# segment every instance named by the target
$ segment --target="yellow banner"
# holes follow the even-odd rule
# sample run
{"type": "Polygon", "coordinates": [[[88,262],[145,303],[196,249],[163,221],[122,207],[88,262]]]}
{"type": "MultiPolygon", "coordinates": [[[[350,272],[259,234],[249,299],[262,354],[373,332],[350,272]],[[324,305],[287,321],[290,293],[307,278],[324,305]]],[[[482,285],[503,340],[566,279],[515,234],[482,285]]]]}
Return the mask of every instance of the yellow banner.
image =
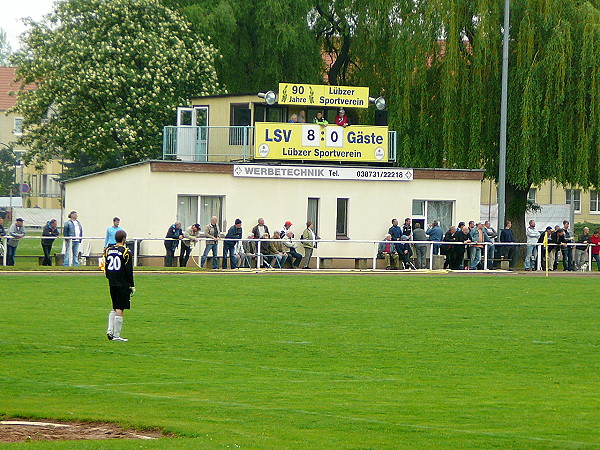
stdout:
{"type": "Polygon", "coordinates": [[[279,83],[279,96],[278,103],[281,104],[303,106],[313,106],[332,107],[339,108],[343,107],[354,108],[367,108],[369,105],[369,87],[355,87],[301,84],[285,83],[279,83]]]}
{"type": "Polygon", "coordinates": [[[350,126],[345,128],[335,125],[322,126],[313,124],[273,123],[255,123],[255,159],[298,160],[334,161],[355,162],[388,162],[388,128],[379,126],[350,126]]]}

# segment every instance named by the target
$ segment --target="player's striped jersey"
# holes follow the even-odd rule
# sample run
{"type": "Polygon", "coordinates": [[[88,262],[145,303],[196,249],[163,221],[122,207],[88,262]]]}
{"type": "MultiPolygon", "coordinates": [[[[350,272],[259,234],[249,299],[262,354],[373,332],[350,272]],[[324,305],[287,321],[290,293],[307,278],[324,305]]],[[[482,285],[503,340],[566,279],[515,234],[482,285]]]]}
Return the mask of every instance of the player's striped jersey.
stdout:
{"type": "Polygon", "coordinates": [[[133,263],[130,251],[125,246],[112,245],[107,248],[104,253],[105,263],[105,274],[109,281],[109,286],[134,286],[133,271],[133,263]]]}

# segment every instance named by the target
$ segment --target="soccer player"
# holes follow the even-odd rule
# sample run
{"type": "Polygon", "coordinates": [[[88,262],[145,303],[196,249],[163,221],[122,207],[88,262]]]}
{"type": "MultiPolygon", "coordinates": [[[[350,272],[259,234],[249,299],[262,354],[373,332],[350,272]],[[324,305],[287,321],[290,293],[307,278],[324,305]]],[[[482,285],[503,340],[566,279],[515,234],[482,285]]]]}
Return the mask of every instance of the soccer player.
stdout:
{"type": "Polygon", "coordinates": [[[120,336],[123,323],[123,313],[125,309],[130,309],[130,297],[135,294],[133,271],[133,263],[131,254],[125,245],[127,235],[124,230],[118,230],[115,235],[116,244],[107,247],[104,253],[105,263],[105,273],[108,280],[113,309],[109,314],[108,323],[107,336],[109,340],[125,342],[129,340],[120,336]]]}

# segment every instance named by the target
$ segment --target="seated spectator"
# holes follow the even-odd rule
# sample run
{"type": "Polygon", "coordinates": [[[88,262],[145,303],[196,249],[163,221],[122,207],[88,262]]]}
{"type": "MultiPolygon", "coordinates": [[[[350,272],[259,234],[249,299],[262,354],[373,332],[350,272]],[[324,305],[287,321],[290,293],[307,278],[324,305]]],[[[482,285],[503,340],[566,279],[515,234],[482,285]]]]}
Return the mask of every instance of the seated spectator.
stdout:
{"type": "Polygon", "coordinates": [[[298,243],[293,240],[294,235],[292,231],[288,231],[282,238],[282,240],[288,254],[288,259],[290,262],[292,269],[298,268],[302,259],[302,255],[296,251],[298,243]]]}
{"type": "Polygon", "coordinates": [[[304,110],[300,110],[298,114],[298,123],[306,123],[306,113],[304,110]]]}
{"type": "MultiPolygon", "coordinates": [[[[414,244],[416,255],[416,267],[419,269],[426,269],[426,263],[428,244],[414,244]]],[[[428,241],[428,236],[422,228],[420,222],[416,222],[412,231],[412,236],[414,241],[428,241]]]]}
{"type": "Polygon", "coordinates": [[[262,267],[269,267],[273,266],[273,262],[275,258],[276,251],[272,248],[272,243],[268,241],[270,238],[270,234],[266,233],[261,236],[261,241],[257,247],[259,252],[262,257],[263,262],[262,267]]]}
{"type": "Polygon", "coordinates": [[[391,234],[386,234],[384,239],[386,242],[379,243],[378,251],[377,256],[378,259],[384,259],[386,265],[385,269],[387,270],[399,268],[399,256],[395,248],[395,244],[391,240],[391,234]]]}
{"type": "Polygon", "coordinates": [[[398,250],[399,259],[403,264],[403,269],[409,269],[414,268],[411,263],[410,259],[412,255],[412,251],[409,242],[409,237],[402,234],[400,243],[395,245],[398,250]]]}
{"type": "Polygon", "coordinates": [[[234,250],[234,254],[236,259],[236,265],[239,267],[243,267],[245,262],[247,261],[247,256],[244,249],[243,242],[240,238],[235,244],[234,250]]]}
{"type": "Polygon", "coordinates": [[[247,237],[247,239],[242,241],[243,252],[245,256],[242,260],[242,264],[246,264],[249,269],[251,266],[251,260],[256,258],[256,242],[252,240],[254,236],[252,232],[250,232],[247,237]]]}
{"type": "Polygon", "coordinates": [[[288,123],[298,123],[298,116],[297,114],[293,114],[290,116],[290,120],[289,118],[288,123]]]}
{"type": "Polygon", "coordinates": [[[283,268],[288,256],[285,247],[283,243],[280,239],[280,235],[279,231],[275,231],[273,235],[273,239],[277,239],[277,241],[271,241],[270,246],[276,261],[279,268],[283,268]]]}
{"type": "Polygon", "coordinates": [[[314,119],[314,123],[319,125],[323,127],[325,127],[328,125],[328,121],[323,117],[323,115],[322,111],[318,111],[316,114],[316,116],[314,119]]]}

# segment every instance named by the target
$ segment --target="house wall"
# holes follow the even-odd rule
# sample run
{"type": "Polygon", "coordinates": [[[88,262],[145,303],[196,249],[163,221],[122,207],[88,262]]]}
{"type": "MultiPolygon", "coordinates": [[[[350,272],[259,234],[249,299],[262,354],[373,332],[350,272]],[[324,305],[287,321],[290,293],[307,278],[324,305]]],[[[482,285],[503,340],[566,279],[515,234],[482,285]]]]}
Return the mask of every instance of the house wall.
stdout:
{"type": "MultiPolygon", "coordinates": [[[[77,210],[87,236],[104,236],[115,215],[121,218],[121,224],[131,238],[163,238],[169,226],[177,220],[178,195],[197,195],[224,196],[222,230],[226,231],[236,218],[242,219],[244,237],[257,222],[258,217],[263,217],[272,231],[279,230],[287,219],[293,222],[293,230],[298,238],[306,225],[308,197],[320,198],[319,235],[324,240],[336,240],[336,198],[348,198],[348,237],[353,240],[381,240],[390,226],[392,217],[398,218],[401,225],[405,217],[411,217],[412,199],[455,201],[453,221],[478,219],[480,200],[480,179],[467,179],[416,179],[410,182],[244,178],[234,177],[232,173],[233,165],[200,165],[157,162],[139,164],[66,182],[66,211],[77,210]],[[212,172],[196,173],[183,170],[198,168],[209,168],[212,172]]],[[[334,256],[373,256],[373,244],[346,244],[338,242],[319,244],[319,254],[334,256]]],[[[164,251],[162,240],[154,242],[144,242],[141,253],[162,255],[164,251]]],[[[100,251],[103,242],[95,242],[93,251],[100,251]]],[[[202,227],[208,222],[207,218],[202,218],[202,227]]]]}

